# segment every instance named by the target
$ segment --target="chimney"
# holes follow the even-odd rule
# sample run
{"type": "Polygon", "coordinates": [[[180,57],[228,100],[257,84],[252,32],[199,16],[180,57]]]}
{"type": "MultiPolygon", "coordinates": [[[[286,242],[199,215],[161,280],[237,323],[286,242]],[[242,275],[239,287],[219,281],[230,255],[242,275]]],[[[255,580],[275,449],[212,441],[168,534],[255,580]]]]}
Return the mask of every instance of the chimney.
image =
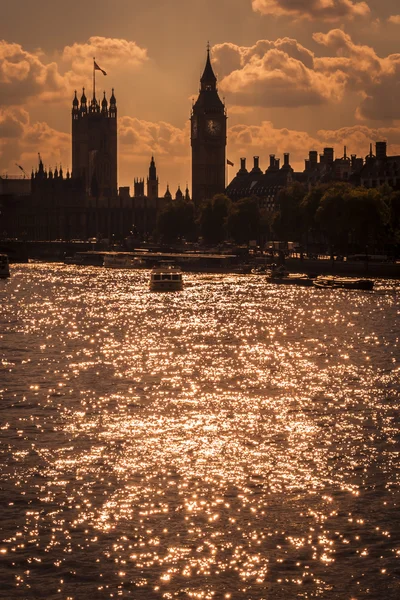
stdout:
{"type": "Polygon", "coordinates": [[[254,161],[254,170],[259,169],[259,156],[255,156],[253,157],[254,161]]]}
{"type": "Polygon", "coordinates": [[[376,142],[376,156],[377,160],[386,160],[387,156],[387,143],[384,141],[379,141],[381,142],[376,142]]]}
{"type": "Polygon", "coordinates": [[[282,166],[287,167],[291,166],[290,165],[289,161],[290,155],[289,153],[284,153],[284,165],[282,166]]]}
{"type": "Polygon", "coordinates": [[[270,167],[272,170],[275,166],[275,154],[270,154],[270,167]]]}
{"type": "Polygon", "coordinates": [[[240,158],[240,163],[241,165],[240,169],[241,171],[245,171],[246,169],[246,158],[240,158]]]}
{"type": "Polygon", "coordinates": [[[325,148],[324,147],[324,152],[325,162],[328,163],[333,163],[334,159],[334,149],[329,147],[325,148]]]}
{"type": "Polygon", "coordinates": [[[310,163],[315,163],[315,165],[318,161],[318,155],[317,151],[309,151],[309,159],[310,163]]]}

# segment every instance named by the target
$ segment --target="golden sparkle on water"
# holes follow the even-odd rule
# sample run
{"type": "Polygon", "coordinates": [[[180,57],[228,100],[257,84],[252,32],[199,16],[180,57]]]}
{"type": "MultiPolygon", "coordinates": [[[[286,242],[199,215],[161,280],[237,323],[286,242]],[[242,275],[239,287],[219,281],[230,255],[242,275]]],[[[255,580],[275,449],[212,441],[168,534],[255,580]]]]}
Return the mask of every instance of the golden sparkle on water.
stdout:
{"type": "Polygon", "coordinates": [[[391,599],[399,590],[395,566],[400,557],[397,511],[399,477],[398,456],[398,333],[388,315],[397,316],[395,295],[389,284],[376,293],[324,294],[319,290],[267,285],[261,276],[186,275],[187,285],[180,294],[158,294],[147,292],[147,271],[123,272],[49,265],[29,265],[20,268],[18,285],[13,290],[15,316],[6,306],[7,334],[13,336],[13,348],[3,360],[8,408],[0,431],[7,445],[8,462],[3,474],[12,488],[6,512],[8,537],[1,542],[0,553],[10,561],[15,589],[35,592],[50,568],[53,582],[48,597],[80,599],[77,587],[91,581],[93,597],[236,599],[335,597],[360,598],[381,587],[391,599]]]}

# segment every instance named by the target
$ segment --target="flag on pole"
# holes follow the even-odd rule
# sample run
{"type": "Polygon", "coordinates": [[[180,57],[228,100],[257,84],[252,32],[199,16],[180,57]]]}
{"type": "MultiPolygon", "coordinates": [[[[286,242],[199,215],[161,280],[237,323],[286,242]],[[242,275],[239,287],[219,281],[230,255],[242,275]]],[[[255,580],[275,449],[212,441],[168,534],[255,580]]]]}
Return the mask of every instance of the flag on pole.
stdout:
{"type": "Polygon", "coordinates": [[[104,74],[102,75],[107,75],[106,71],[105,71],[99,67],[99,66],[96,62],[95,60],[94,63],[94,69],[97,70],[101,71],[104,74]]]}
{"type": "Polygon", "coordinates": [[[227,165],[231,166],[235,166],[233,165],[235,164],[228,159],[227,160],[227,165]]]}

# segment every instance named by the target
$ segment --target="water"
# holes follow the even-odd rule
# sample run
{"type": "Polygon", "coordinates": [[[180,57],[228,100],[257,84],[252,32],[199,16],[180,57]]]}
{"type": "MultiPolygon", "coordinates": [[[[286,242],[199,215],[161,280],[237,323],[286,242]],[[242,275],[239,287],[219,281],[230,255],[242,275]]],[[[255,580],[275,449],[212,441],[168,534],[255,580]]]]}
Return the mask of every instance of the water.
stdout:
{"type": "Polygon", "coordinates": [[[59,265],[31,264],[12,267],[11,279],[0,282],[1,340],[1,479],[0,598],[67,600],[122,598],[147,599],[321,599],[400,598],[399,433],[400,375],[398,283],[381,280],[373,292],[324,290],[267,284],[262,276],[188,275],[183,293],[149,293],[147,271],[120,271],[59,265]]]}

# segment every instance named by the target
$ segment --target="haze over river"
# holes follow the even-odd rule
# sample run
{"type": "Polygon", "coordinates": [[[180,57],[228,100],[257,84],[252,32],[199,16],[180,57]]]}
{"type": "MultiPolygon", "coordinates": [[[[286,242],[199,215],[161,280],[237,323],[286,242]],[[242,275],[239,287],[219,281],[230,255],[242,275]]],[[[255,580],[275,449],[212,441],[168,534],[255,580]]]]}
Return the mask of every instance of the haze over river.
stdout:
{"type": "Polygon", "coordinates": [[[400,596],[400,420],[399,282],[379,280],[372,292],[317,289],[268,284],[263,276],[186,274],[184,292],[149,293],[147,270],[128,271],[38,263],[12,266],[10,280],[0,280],[1,368],[0,392],[1,478],[0,599],[80,600],[109,598],[211,600],[266,600],[306,598],[399,600],[400,596]]]}

